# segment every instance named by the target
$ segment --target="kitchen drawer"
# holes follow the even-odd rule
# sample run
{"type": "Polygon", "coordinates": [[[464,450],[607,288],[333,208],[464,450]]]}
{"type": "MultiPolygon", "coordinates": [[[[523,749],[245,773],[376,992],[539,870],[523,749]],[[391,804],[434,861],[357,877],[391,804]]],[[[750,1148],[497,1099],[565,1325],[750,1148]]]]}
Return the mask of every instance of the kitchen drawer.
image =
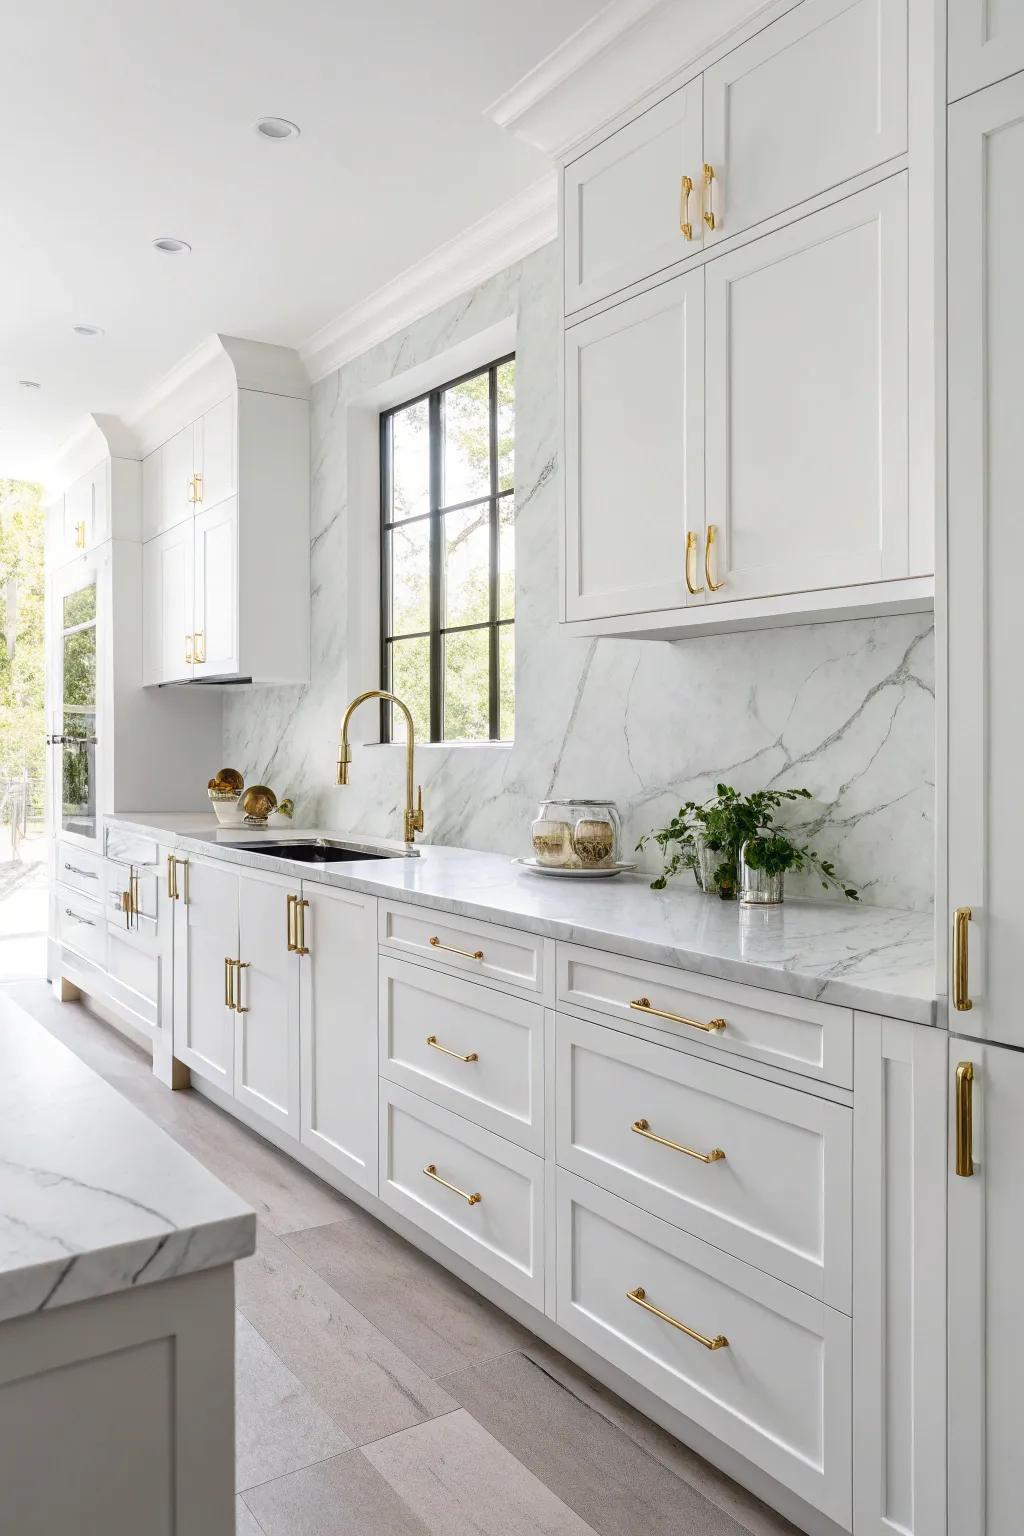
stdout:
{"type": "Polygon", "coordinates": [[[107,825],[104,832],[104,850],[107,858],[126,864],[157,866],[160,856],[160,850],[156,840],[134,831],[130,831],[107,825]]]}
{"type": "Polygon", "coordinates": [[[381,1075],[543,1155],[544,1147],[544,1010],[542,1004],[383,955],[379,963],[379,1043],[381,1075]]]}
{"type": "Polygon", "coordinates": [[[57,935],[61,944],[102,966],[106,960],[106,921],[101,902],[68,887],[57,884],[54,891],[57,920],[57,935]]]}
{"type": "Polygon", "coordinates": [[[851,1311],[852,1113],[849,1108],[706,1059],[560,1013],[556,1018],[556,1156],[559,1164],[845,1312],[851,1311]]]}
{"type": "Polygon", "coordinates": [[[543,1217],[544,1161],[511,1142],[499,1137],[398,1086],[380,1080],[380,1199],[447,1247],[539,1309],[544,1306],[543,1217]]]}
{"type": "Polygon", "coordinates": [[[621,1370],[848,1530],[851,1523],[851,1320],[841,1313],[561,1169],[557,1173],[557,1246],[556,1316],[558,1324],[621,1370]],[[668,1316],[663,1318],[640,1304],[641,1300],[668,1316]],[[688,1335],[683,1326],[708,1341],[688,1335]]]}
{"type": "Polygon", "coordinates": [[[120,918],[122,926],[126,926],[122,898],[127,895],[133,903],[137,913],[146,917],[155,925],[158,913],[158,869],[138,865],[126,864],[108,858],[104,862],[105,900],[108,917],[120,918]]]}
{"type": "Polygon", "coordinates": [[[129,931],[111,925],[108,931],[106,969],[111,978],[143,999],[156,1013],[159,991],[159,971],[160,961],[153,945],[140,941],[135,930],[129,931]]]}
{"type": "Polygon", "coordinates": [[[103,863],[99,855],[69,844],[58,843],[56,850],[56,878],[63,884],[90,895],[99,901],[103,891],[103,863]]]}
{"type": "Polygon", "coordinates": [[[452,971],[542,994],[545,987],[545,960],[551,953],[553,946],[538,936],[516,930],[423,908],[396,904],[381,900],[379,904],[379,940],[383,946],[411,957],[427,959],[452,971]]]}
{"type": "Polygon", "coordinates": [[[671,967],[563,943],[558,944],[558,1002],[616,1017],[635,1031],[657,1030],[661,1034],[702,1043],[720,1054],[744,1057],[845,1087],[853,1087],[853,1020],[851,1010],[703,976],[671,967]]]}

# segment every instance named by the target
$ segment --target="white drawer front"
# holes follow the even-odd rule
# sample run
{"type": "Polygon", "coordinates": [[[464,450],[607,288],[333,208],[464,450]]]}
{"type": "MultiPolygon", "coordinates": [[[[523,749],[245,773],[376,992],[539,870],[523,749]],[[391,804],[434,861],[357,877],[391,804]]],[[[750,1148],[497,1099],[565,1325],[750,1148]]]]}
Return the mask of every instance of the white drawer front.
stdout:
{"type": "Polygon", "coordinates": [[[853,1018],[850,1010],[694,974],[662,965],[562,943],[558,944],[558,1001],[625,1020],[632,1029],[651,1029],[708,1046],[720,1052],[742,1056],[845,1087],[853,1087],[853,1018]]]}
{"type": "Polygon", "coordinates": [[[155,1010],[157,1004],[159,988],[159,959],[155,952],[139,943],[133,932],[124,931],[112,926],[108,932],[106,968],[110,977],[139,996],[155,1010]]]}
{"type": "Polygon", "coordinates": [[[476,920],[380,901],[379,906],[379,942],[395,951],[428,959],[453,971],[537,992],[544,991],[545,941],[540,937],[476,920]]]}
{"type": "Polygon", "coordinates": [[[148,918],[155,931],[155,925],[158,914],[158,871],[144,866],[125,864],[106,858],[104,865],[105,898],[108,915],[120,918],[124,926],[124,909],[122,902],[125,897],[132,903],[133,912],[148,918]]]}
{"type": "Polygon", "coordinates": [[[384,1080],[380,1086],[380,1197],[384,1202],[522,1298],[542,1309],[544,1301],[543,1232],[544,1163],[530,1152],[384,1080]]]}
{"type": "Polygon", "coordinates": [[[843,1311],[851,1311],[852,1112],[845,1107],[708,1060],[565,1015],[556,1016],[556,1145],[559,1164],[843,1311]]]}
{"type": "Polygon", "coordinates": [[[544,1149],[543,1111],[544,1005],[382,955],[380,960],[379,1019],[380,1074],[541,1154],[544,1149]]]}
{"type": "Polygon", "coordinates": [[[90,895],[98,900],[102,897],[103,883],[103,861],[98,855],[68,844],[59,843],[56,850],[56,878],[62,883],[90,895]]]}
{"type": "Polygon", "coordinates": [[[566,1172],[558,1170],[556,1319],[563,1328],[848,1530],[851,1522],[851,1322],[848,1317],[566,1172]],[[641,1299],[711,1341],[723,1337],[728,1343],[712,1350],[639,1304],[641,1299]]]}
{"type": "Polygon", "coordinates": [[[106,959],[106,921],[101,903],[67,887],[57,885],[55,892],[58,936],[62,944],[102,966],[106,959]]]}
{"type": "Polygon", "coordinates": [[[159,858],[159,848],[156,840],[137,833],[107,826],[104,835],[104,850],[107,857],[126,864],[145,865],[157,865],[159,858]]]}

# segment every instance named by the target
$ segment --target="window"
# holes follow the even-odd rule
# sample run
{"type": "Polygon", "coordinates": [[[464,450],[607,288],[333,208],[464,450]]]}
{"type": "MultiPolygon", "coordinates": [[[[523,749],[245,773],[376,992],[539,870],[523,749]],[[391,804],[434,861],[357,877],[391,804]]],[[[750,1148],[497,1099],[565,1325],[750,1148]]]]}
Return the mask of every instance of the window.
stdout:
{"type": "MultiPolygon", "coordinates": [[[[381,552],[382,686],[405,701],[413,715],[417,736],[429,742],[511,740],[514,728],[514,435],[515,359],[511,355],[381,415],[382,548],[381,552]]],[[[391,740],[393,706],[382,706],[382,740],[391,740]]]]}

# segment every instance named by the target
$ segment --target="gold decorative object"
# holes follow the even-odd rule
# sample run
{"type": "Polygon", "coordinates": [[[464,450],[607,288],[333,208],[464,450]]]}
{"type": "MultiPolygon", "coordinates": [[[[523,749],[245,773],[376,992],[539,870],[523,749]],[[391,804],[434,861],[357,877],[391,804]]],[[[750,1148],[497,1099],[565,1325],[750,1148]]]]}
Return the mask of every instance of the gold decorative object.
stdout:
{"type": "Polygon", "coordinates": [[[244,777],[239,771],[232,768],[223,768],[218,772],[217,779],[227,787],[234,789],[236,793],[241,794],[244,788],[244,777]]]}
{"type": "Polygon", "coordinates": [[[244,824],[248,826],[265,826],[270,813],[276,809],[277,801],[274,791],[267,786],[255,785],[245,790],[241,798],[241,806],[244,824]]]}
{"type": "Polygon", "coordinates": [[[295,809],[294,802],[291,798],[285,798],[277,805],[277,814],[285,817],[289,819],[293,818],[295,809]]]}

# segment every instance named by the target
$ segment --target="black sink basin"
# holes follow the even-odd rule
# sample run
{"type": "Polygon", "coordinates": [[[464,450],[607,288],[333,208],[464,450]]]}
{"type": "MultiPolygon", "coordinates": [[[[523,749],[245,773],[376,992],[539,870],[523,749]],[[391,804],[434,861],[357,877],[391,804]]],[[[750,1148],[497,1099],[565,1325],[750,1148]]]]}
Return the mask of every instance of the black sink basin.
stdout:
{"type": "Polygon", "coordinates": [[[316,865],[385,859],[404,855],[370,851],[325,841],[275,842],[267,841],[232,844],[239,849],[295,862],[316,865]]]}

